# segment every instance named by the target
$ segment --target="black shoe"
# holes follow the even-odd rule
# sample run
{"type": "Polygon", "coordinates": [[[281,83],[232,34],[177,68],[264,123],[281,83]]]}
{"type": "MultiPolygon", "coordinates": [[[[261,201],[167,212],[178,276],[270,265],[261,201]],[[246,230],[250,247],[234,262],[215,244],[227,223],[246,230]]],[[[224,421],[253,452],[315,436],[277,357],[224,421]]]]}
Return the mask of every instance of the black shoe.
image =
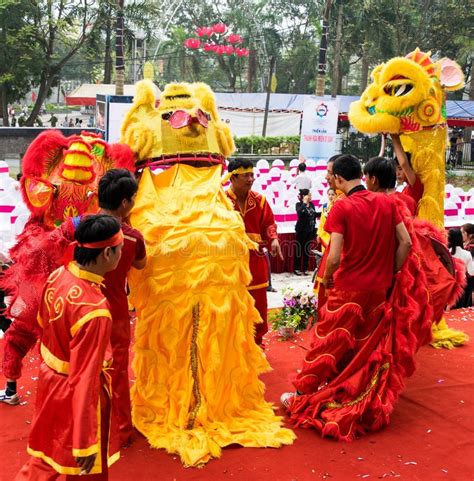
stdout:
{"type": "Polygon", "coordinates": [[[277,289],[276,289],[272,287],[267,287],[267,292],[277,292],[277,289]]]}
{"type": "Polygon", "coordinates": [[[300,271],[296,270],[294,272],[295,275],[299,276],[303,275],[302,274],[300,271]]]}

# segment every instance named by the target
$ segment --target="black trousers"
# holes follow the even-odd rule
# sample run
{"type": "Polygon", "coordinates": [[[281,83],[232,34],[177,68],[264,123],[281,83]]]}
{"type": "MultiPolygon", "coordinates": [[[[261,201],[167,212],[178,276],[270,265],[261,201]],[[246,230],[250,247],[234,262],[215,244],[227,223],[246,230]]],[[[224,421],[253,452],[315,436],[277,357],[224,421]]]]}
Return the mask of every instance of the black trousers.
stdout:
{"type": "Polygon", "coordinates": [[[294,270],[307,271],[308,267],[310,252],[311,243],[314,237],[314,233],[313,230],[308,232],[296,232],[296,244],[295,257],[294,270]]]}

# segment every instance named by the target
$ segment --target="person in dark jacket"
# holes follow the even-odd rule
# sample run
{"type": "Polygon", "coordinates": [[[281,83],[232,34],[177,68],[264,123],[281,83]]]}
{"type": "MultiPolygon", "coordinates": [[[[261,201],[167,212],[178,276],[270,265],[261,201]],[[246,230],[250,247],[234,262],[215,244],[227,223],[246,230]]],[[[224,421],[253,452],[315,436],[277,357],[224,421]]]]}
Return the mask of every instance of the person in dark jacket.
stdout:
{"type": "Polygon", "coordinates": [[[295,228],[296,234],[296,248],[294,270],[295,275],[307,275],[310,249],[311,243],[315,236],[316,209],[314,205],[311,201],[311,192],[307,189],[300,189],[299,202],[296,203],[296,210],[298,217],[295,228]]]}

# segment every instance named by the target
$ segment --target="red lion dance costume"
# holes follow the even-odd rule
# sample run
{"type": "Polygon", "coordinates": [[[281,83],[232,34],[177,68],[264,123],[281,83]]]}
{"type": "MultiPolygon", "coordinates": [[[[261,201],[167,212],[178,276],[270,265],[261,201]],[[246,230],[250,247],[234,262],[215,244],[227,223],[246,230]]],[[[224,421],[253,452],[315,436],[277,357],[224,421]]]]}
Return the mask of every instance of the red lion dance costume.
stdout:
{"type": "Polygon", "coordinates": [[[6,378],[16,380],[21,376],[22,359],[34,345],[40,334],[40,329],[36,317],[42,290],[47,277],[57,266],[59,260],[54,252],[62,253],[66,251],[68,240],[58,237],[58,243],[52,244],[47,235],[68,218],[98,212],[97,188],[100,177],[110,168],[126,168],[134,172],[134,159],[132,151],[128,146],[120,144],[109,145],[97,135],[87,132],[69,137],[64,137],[61,132],[51,130],[40,134],[29,147],[23,159],[22,166],[23,175],[21,181],[22,195],[31,213],[30,217],[10,254],[13,265],[0,279],[0,285],[11,297],[11,302],[6,312],[14,321],[6,333],[3,366],[3,371],[6,378]]]}

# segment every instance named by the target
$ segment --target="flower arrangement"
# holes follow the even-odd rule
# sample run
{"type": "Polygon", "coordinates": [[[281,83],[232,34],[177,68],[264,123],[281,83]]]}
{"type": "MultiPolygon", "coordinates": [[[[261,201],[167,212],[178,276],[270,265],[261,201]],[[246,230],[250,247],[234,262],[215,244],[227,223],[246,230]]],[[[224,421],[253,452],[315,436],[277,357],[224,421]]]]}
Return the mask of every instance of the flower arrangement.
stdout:
{"type": "Polygon", "coordinates": [[[294,333],[306,329],[309,324],[314,324],[316,317],[316,313],[317,299],[312,292],[307,292],[300,290],[295,290],[290,287],[283,289],[283,307],[269,316],[272,323],[272,330],[279,331],[281,336],[285,338],[291,337],[294,333]]]}

